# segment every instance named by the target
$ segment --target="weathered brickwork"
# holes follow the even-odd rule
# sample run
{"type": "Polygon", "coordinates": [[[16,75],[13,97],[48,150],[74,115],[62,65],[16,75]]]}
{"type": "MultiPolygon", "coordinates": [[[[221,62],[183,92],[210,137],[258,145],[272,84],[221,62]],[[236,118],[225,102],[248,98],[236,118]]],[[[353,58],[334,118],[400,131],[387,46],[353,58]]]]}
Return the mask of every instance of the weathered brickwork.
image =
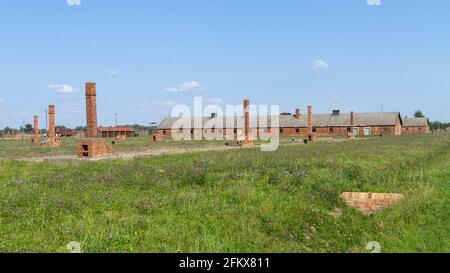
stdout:
{"type": "MultiPolygon", "coordinates": [[[[309,105],[307,116],[302,116],[300,109],[296,109],[295,113],[293,116],[284,114],[280,115],[279,122],[268,124],[279,124],[281,128],[250,128],[250,140],[254,140],[259,136],[273,136],[278,134],[281,137],[301,137],[313,141],[320,137],[335,137],[353,139],[356,137],[369,136],[393,136],[402,134],[402,120],[400,114],[395,112],[389,113],[364,113],[356,114],[352,112],[348,114],[342,114],[337,110],[333,111],[333,115],[325,114],[319,114],[313,115],[313,108],[309,105]]],[[[183,134],[185,139],[193,139],[194,133],[205,138],[217,135],[230,136],[225,139],[236,138],[241,141],[245,139],[245,133],[248,128],[246,124],[242,125],[234,124],[239,128],[205,129],[192,129],[188,128],[176,130],[172,130],[170,125],[175,123],[176,118],[168,118],[159,125],[157,132],[158,138],[162,139],[167,138],[171,138],[174,134],[178,135],[183,134]]],[[[223,124],[228,124],[224,121],[229,121],[233,118],[223,118],[223,124]]],[[[236,117],[244,123],[245,123],[245,117],[236,117]]],[[[203,118],[203,122],[206,124],[208,118],[203,118]]]]}
{"type": "Polygon", "coordinates": [[[87,82],[86,85],[86,110],[87,128],[88,126],[87,134],[87,138],[80,139],[77,143],[77,155],[80,157],[86,157],[91,158],[103,156],[109,156],[113,154],[111,145],[102,139],[98,138],[99,135],[97,129],[97,116],[96,93],[96,84],[87,82]]]}
{"type": "Polygon", "coordinates": [[[404,196],[400,194],[382,193],[375,193],[353,192],[346,192],[341,195],[341,197],[347,204],[349,206],[360,211],[365,214],[368,215],[381,211],[404,199],[404,196]]]}
{"type": "Polygon", "coordinates": [[[42,146],[51,147],[56,147],[61,145],[61,140],[56,136],[55,123],[55,106],[53,105],[49,105],[48,108],[48,123],[49,128],[48,133],[48,139],[44,142],[41,143],[42,146]]]}
{"type": "Polygon", "coordinates": [[[34,116],[34,134],[31,140],[33,142],[31,143],[40,144],[41,142],[41,137],[39,131],[39,125],[38,116],[34,116]]]}
{"type": "Polygon", "coordinates": [[[431,133],[430,132],[430,127],[426,126],[416,126],[418,127],[412,126],[403,126],[402,129],[402,134],[407,135],[427,134],[431,133]]]}
{"type": "Polygon", "coordinates": [[[107,142],[102,139],[94,138],[88,139],[90,138],[86,138],[84,139],[79,139],[77,145],[77,153],[78,157],[94,158],[97,157],[105,156],[109,156],[113,155],[113,152],[111,147],[107,142]]]}
{"type": "Polygon", "coordinates": [[[97,129],[97,114],[96,93],[96,84],[94,83],[90,82],[86,83],[86,107],[87,129],[87,137],[89,138],[93,138],[97,137],[98,132],[97,129]]]}

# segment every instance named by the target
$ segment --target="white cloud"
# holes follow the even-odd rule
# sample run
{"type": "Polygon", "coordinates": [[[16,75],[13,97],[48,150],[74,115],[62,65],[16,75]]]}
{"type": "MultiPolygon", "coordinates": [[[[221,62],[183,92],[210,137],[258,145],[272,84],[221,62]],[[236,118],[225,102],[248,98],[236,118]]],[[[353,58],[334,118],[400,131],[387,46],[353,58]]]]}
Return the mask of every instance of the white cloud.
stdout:
{"type": "Polygon", "coordinates": [[[81,4],[81,0],[66,0],[67,5],[72,6],[80,6],[81,4]]]}
{"type": "Polygon", "coordinates": [[[205,102],[209,104],[214,104],[219,105],[224,104],[223,100],[220,98],[213,98],[211,99],[205,99],[205,102]]]}
{"type": "Polygon", "coordinates": [[[380,0],[367,0],[367,4],[370,6],[380,6],[382,5],[382,1],[380,0]]]}
{"type": "Polygon", "coordinates": [[[332,95],[331,98],[333,100],[339,100],[340,98],[340,96],[336,95],[332,95]]]}
{"type": "Polygon", "coordinates": [[[204,91],[206,90],[204,86],[200,83],[197,81],[189,81],[191,82],[186,82],[174,87],[168,88],[164,90],[167,92],[175,93],[186,92],[204,91]]]}
{"type": "Polygon", "coordinates": [[[106,74],[111,76],[115,76],[119,75],[119,71],[115,70],[109,70],[105,71],[106,74]]]}
{"type": "Polygon", "coordinates": [[[322,60],[317,60],[312,63],[312,69],[315,71],[319,71],[324,70],[329,68],[330,66],[329,64],[322,60]]]}
{"type": "Polygon", "coordinates": [[[59,93],[64,93],[66,94],[71,93],[75,93],[79,91],[80,91],[80,89],[72,87],[72,86],[65,84],[51,84],[46,87],[52,89],[56,92],[59,93]]]}

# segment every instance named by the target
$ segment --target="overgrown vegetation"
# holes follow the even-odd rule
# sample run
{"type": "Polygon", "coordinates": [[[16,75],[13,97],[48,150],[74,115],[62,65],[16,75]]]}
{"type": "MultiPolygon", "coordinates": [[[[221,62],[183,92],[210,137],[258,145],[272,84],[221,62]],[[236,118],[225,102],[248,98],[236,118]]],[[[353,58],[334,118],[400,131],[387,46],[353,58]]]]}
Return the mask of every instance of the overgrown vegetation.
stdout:
{"type": "Polygon", "coordinates": [[[449,134],[433,134],[428,136],[409,136],[371,139],[345,142],[282,146],[276,153],[263,153],[256,149],[182,154],[126,161],[122,160],[92,162],[78,161],[31,163],[8,160],[0,161],[0,252],[65,252],[68,241],[80,241],[83,252],[368,252],[365,248],[369,241],[380,241],[383,252],[450,252],[450,244],[450,138],[449,134]],[[369,218],[347,207],[338,197],[343,191],[361,191],[402,193],[407,197],[403,202],[369,218]]]}
{"type": "MultiPolygon", "coordinates": [[[[43,147],[31,143],[29,139],[20,140],[4,139],[0,139],[0,159],[13,159],[30,157],[66,155],[75,155],[77,150],[76,143],[78,138],[74,137],[69,138],[62,138],[62,145],[59,147],[43,147]]],[[[132,137],[134,138],[129,138],[125,141],[114,141],[113,150],[118,152],[131,151],[139,151],[145,149],[172,147],[201,147],[207,145],[218,145],[222,146],[226,143],[223,141],[208,142],[204,141],[195,141],[177,142],[168,140],[162,143],[152,141],[150,137],[132,137]]],[[[112,143],[113,139],[107,139],[108,142],[112,143]]]]}

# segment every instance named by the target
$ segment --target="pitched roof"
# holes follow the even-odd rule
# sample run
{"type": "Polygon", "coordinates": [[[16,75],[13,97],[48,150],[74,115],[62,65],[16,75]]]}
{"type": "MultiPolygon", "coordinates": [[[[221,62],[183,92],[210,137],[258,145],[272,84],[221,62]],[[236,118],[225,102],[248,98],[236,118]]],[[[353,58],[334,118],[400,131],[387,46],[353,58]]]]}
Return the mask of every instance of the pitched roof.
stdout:
{"type": "MultiPolygon", "coordinates": [[[[169,117],[165,119],[159,124],[158,129],[162,129],[181,128],[183,124],[189,125],[185,128],[192,128],[215,127],[213,126],[205,126],[208,125],[215,124],[217,128],[221,127],[225,129],[243,128],[244,120],[242,116],[238,117],[214,117],[216,118],[205,117],[197,119],[191,118],[169,117]],[[198,125],[194,124],[196,119],[199,124],[198,125]]],[[[396,125],[399,118],[402,124],[402,120],[399,112],[394,112],[390,113],[355,113],[354,120],[354,126],[358,127],[363,126],[389,126],[396,125]]],[[[279,117],[279,127],[288,128],[304,128],[308,127],[308,119],[307,115],[303,115],[298,119],[291,115],[282,115],[278,116],[258,116],[257,119],[251,118],[251,127],[256,128],[260,121],[267,121],[267,127],[276,127],[274,122],[276,117],[279,117]]],[[[341,114],[337,115],[329,114],[313,114],[313,127],[346,127],[350,126],[350,114],[341,114]]]]}
{"type": "Polygon", "coordinates": [[[405,118],[404,121],[404,126],[411,127],[416,127],[429,126],[429,122],[428,118],[405,118]]]}

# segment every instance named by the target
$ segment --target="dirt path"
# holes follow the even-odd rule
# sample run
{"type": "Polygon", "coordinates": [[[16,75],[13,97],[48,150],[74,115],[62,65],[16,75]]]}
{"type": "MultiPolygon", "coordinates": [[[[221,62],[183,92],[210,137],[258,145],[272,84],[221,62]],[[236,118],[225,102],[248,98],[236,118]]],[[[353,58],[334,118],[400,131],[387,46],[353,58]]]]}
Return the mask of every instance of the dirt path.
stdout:
{"type": "Polygon", "coordinates": [[[102,160],[121,159],[125,159],[130,160],[139,157],[150,157],[173,154],[180,154],[194,152],[219,151],[232,150],[239,149],[239,147],[231,146],[207,146],[205,147],[177,147],[157,148],[149,149],[138,151],[124,151],[116,152],[116,155],[107,157],[100,157],[92,159],[81,159],[74,155],[56,155],[48,156],[15,158],[10,160],[13,160],[31,162],[58,161],[65,160],[86,160],[97,161],[102,160]]]}

